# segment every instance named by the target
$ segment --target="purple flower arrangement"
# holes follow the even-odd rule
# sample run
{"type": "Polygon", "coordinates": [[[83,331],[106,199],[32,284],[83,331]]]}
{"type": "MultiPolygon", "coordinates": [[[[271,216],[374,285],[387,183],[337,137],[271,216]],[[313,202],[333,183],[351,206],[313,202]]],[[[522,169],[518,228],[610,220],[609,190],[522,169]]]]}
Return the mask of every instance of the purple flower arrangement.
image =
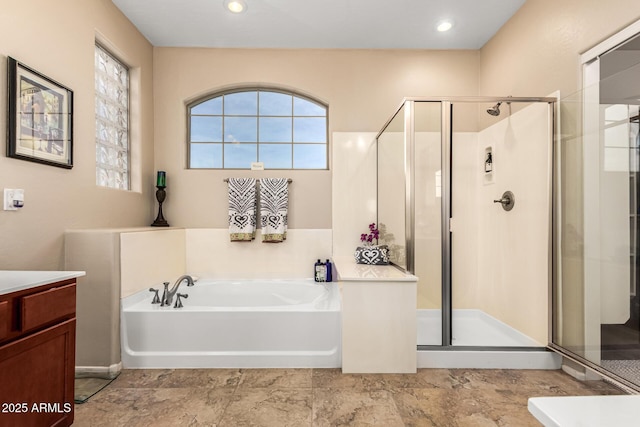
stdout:
{"type": "MultiPolygon", "coordinates": [[[[378,265],[386,265],[390,263],[389,254],[389,249],[386,244],[378,245],[378,240],[380,236],[380,232],[375,222],[374,223],[369,224],[369,232],[361,234],[360,239],[363,245],[357,247],[354,253],[355,262],[359,264],[378,265]]],[[[384,224],[381,224],[385,241],[387,236],[384,233],[385,228],[384,224]]]]}
{"type": "Polygon", "coordinates": [[[375,223],[371,223],[370,225],[369,223],[369,233],[367,234],[365,233],[361,234],[360,239],[365,245],[373,245],[373,241],[375,238],[375,244],[378,244],[379,232],[378,228],[377,228],[375,223]]]}

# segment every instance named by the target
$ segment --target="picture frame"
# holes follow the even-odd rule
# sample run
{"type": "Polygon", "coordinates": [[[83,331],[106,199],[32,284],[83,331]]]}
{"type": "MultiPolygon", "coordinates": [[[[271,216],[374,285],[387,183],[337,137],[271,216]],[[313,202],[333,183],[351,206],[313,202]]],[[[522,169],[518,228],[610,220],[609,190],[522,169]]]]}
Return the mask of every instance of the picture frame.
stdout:
{"type": "Polygon", "coordinates": [[[10,57],[7,57],[8,94],[7,109],[7,157],[15,158],[68,169],[73,168],[73,91],[61,84],[10,57]]]}

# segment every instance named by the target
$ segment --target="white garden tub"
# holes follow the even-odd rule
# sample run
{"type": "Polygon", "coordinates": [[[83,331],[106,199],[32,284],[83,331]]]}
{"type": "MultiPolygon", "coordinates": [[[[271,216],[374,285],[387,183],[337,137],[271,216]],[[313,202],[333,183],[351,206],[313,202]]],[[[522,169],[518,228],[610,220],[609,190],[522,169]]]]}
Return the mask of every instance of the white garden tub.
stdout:
{"type": "Polygon", "coordinates": [[[188,294],[188,298],[183,300],[184,308],[163,307],[151,303],[153,294],[148,289],[121,300],[121,312],[122,363],[124,368],[201,368],[316,367],[341,367],[341,308],[339,290],[336,283],[319,284],[310,279],[296,280],[282,280],[206,281],[201,279],[192,288],[182,284],[178,292],[188,294]]]}

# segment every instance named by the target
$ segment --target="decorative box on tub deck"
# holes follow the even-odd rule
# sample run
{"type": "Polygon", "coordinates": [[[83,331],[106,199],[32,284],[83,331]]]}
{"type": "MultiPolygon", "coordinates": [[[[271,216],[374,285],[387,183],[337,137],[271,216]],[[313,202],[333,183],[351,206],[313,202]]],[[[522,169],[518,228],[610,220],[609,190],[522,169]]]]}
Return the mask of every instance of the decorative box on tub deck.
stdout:
{"type": "Polygon", "coordinates": [[[389,264],[389,249],[387,245],[373,245],[371,246],[361,246],[357,247],[354,255],[355,259],[358,264],[381,265],[385,265],[389,264]]]}

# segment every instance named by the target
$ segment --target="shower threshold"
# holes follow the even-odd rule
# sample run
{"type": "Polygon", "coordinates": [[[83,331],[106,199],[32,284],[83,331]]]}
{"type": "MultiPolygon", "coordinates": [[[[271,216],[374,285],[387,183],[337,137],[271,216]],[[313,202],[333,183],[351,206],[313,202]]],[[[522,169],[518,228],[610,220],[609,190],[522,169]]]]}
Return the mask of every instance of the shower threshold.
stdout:
{"type": "Polygon", "coordinates": [[[472,309],[452,309],[452,346],[441,346],[441,310],[430,310],[417,310],[418,357],[417,366],[421,368],[463,368],[486,369],[560,369],[562,358],[555,353],[547,350],[544,345],[480,310],[472,309]]]}

